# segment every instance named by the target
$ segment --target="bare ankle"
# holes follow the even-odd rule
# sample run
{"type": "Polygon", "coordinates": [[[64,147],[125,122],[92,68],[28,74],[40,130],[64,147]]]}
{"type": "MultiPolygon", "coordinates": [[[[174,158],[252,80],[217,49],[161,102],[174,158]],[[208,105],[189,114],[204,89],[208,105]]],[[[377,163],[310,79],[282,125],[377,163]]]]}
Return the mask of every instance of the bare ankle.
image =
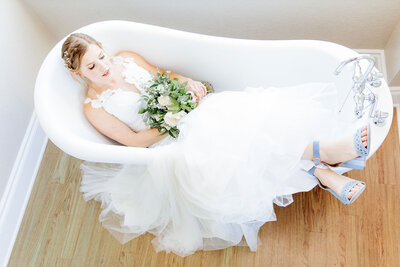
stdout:
{"type": "Polygon", "coordinates": [[[330,187],[330,181],[329,179],[332,171],[330,169],[326,169],[316,168],[314,174],[322,184],[323,185],[327,187],[330,187]]]}

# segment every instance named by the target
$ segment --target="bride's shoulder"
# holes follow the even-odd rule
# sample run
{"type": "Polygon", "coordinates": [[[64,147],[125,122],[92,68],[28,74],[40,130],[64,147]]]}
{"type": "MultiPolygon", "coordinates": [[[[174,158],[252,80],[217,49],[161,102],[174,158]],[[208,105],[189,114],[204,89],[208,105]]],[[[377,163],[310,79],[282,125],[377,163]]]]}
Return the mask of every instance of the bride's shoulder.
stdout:
{"type": "Polygon", "coordinates": [[[129,58],[124,57],[120,56],[113,56],[111,59],[113,64],[116,65],[122,65],[124,63],[134,62],[134,58],[129,57],[129,58]]]}
{"type": "Polygon", "coordinates": [[[114,63],[120,63],[122,64],[123,62],[136,61],[140,58],[140,55],[131,51],[120,51],[115,54],[112,59],[113,59],[114,63]]]}
{"type": "MultiPolygon", "coordinates": [[[[147,61],[140,55],[131,51],[121,51],[117,53],[116,53],[114,57],[117,62],[122,62],[121,64],[124,62],[128,63],[132,62],[135,64],[129,64],[132,65],[137,65],[146,70],[151,72],[152,75],[156,76],[157,70],[156,72],[156,67],[151,64],[147,61]]],[[[161,70],[163,69],[158,68],[161,70]]]]}
{"type": "Polygon", "coordinates": [[[138,65],[146,69],[153,68],[155,67],[152,65],[141,56],[140,54],[132,52],[133,51],[121,51],[117,53],[116,53],[114,57],[115,59],[116,60],[120,62],[134,62],[138,65]]]}

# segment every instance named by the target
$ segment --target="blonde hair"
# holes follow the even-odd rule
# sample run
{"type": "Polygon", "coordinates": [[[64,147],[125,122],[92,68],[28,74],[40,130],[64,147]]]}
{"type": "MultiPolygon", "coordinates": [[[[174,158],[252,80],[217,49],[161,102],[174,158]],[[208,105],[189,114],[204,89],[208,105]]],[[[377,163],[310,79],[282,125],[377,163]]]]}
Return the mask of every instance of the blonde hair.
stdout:
{"type": "MultiPolygon", "coordinates": [[[[64,61],[64,66],[71,72],[79,73],[81,65],[82,58],[86,52],[90,44],[98,45],[102,50],[103,48],[101,43],[90,36],[86,34],[82,33],[72,33],[64,42],[62,46],[61,53],[61,57],[64,61]]],[[[82,86],[87,87],[90,82],[86,77],[82,77],[86,83],[82,86]]],[[[77,81],[82,85],[83,84],[79,81],[72,75],[73,78],[77,81]]]]}

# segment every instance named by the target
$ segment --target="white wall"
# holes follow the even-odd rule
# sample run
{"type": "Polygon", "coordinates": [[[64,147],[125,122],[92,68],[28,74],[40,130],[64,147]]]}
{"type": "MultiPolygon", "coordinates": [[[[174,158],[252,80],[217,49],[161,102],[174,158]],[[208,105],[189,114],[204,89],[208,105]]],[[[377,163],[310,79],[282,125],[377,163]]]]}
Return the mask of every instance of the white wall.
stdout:
{"type": "Polygon", "coordinates": [[[387,67],[388,82],[389,86],[400,86],[400,19],[390,37],[385,47],[385,55],[387,67]]]}
{"type": "Polygon", "coordinates": [[[187,0],[58,0],[23,0],[48,26],[58,39],[79,28],[91,23],[104,20],[117,19],[129,20],[181,30],[198,33],[228,37],[240,38],[281,40],[286,39],[313,39],[330,41],[344,45],[351,48],[383,49],[393,29],[400,18],[400,0],[306,0],[296,1],[290,0],[187,0]]]}
{"type": "Polygon", "coordinates": [[[33,93],[36,76],[42,62],[49,51],[55,44],[57,39],[52,35],[41,21],[22,3],[18,0],[0,0],[0,101],[0,123],[1,127],[0,134],[0,199],[1,199],[19,149],[24,136],[34,108],[33,99],[33,93]]]}

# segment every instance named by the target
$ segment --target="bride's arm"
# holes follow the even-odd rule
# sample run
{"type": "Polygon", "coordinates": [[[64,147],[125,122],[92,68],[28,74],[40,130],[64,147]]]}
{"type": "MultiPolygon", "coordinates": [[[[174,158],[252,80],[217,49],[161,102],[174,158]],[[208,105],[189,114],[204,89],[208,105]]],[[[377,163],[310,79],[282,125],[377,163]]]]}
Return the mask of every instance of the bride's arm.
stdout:
{"type": "MultiPolygon", "coordinates": [[[[186,87],[186,89],[187,89],[193,92],[198,100],[200,100],[207,94],[206,89],[206,88],[202,83],[192,80],[191,78],[185,77],[176,73],[172,72],[171,71],[168,75],[171,79],[176,78],[177,78],[180,83],[187,81],[188,83],[186,87]]],[[[121,51],[116,54],[116,56],[130,57],[134,58],[135,63],[147,70],[151,72],[155,76],[153,77],[157,77],[157,68],[148,62],[140,55],[136,53],[129,51],[121,51]]],[[[165,70],[164,69],[158,68],[159,72],[164,74],[165,70]]],[[[201,101],[199,101],[197,105],[199,105],[201,101]]]]}
{"type": "MultiPolygon", "coordinates": [[[[135,63],[144,68],[147,70],[151,71],[156,78],[157,74],[157,67],[154,66],[148,62],[140,55],[136,53],[129,51],[121,51],[116,54],[116,56],[130,57],[134,57],[135,63]]],[[[171,72],[167,75],[169,75],[171,79],[176,78],[178,79],[180,83],[190,80],[190,78],[186,77],[183,76],[173,72],[171,72]]],[[[164,73],[165,71],[166,70],[158,67],[158,69],[160,73],[164,73]]]]}
{"type": "Polygon", "coordinates": [[[153,128],[145,130],[135,133],[135,141],[138,145],[135,146],[140,147],[144,147],[146,148],[163,139],[168,136],[168,133],[161,136],[160,134],[162,134],[156,129],[158,128],[153,128]]]}
{"type": "Polygon", "coordinates": [[[135,132],[124,123],[117,118],[107,112],[102,108],[94,109],[88,106],[89,104],[84,105],[84,113],[89,122],[100,132],[106,136],[116,141],[121,144],[128,146],[135,147],[142,147],[146,148],[155,143],[166,137],[169,134],[167,134],[161,136],[157,129],[158,128],[153,128],[138,132],[135,132]]]}

